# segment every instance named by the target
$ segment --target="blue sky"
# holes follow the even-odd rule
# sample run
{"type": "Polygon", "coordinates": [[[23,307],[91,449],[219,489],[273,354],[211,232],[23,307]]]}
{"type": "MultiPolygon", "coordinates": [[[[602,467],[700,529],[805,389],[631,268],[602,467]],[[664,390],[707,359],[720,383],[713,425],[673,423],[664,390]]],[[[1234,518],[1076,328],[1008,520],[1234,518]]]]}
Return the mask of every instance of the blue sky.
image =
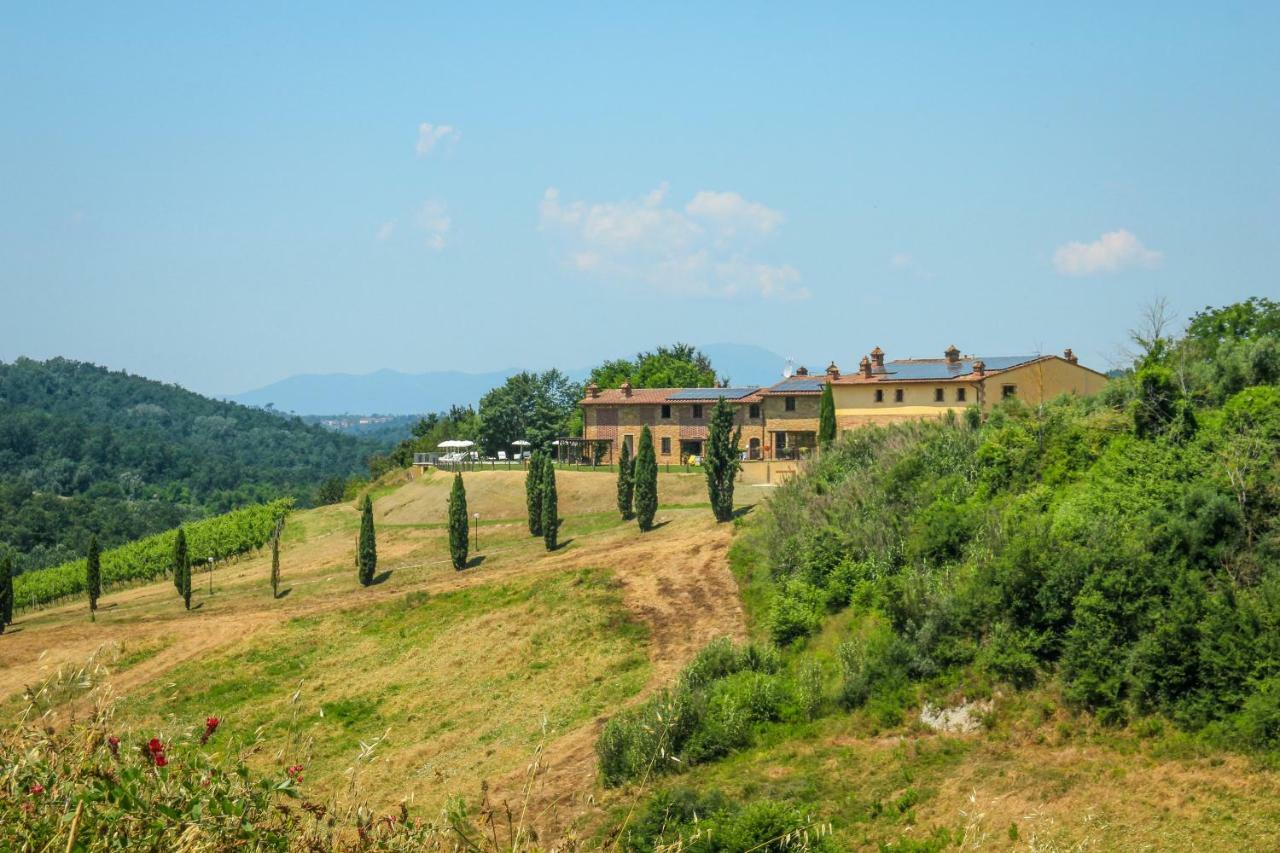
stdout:
{"type": "Polygon", "coordinates": [[[1104,369],[1144,302],[1164,295],[1179,315],[1253,294],[1280,297],[1280,4],[933,4],[902,8],[785,4],[629,4],[339,7],[288,5],[27,4],[10,8],[0,23],[0,357],[70,355],[172,381],[209,393],[236,393],[299,372],[577,367],[672,340],[757,343],[780,353],[848,365],[877,344],[892,356],[938,356],[949,343],[987,355],[1072,348],[1104,369]]]}

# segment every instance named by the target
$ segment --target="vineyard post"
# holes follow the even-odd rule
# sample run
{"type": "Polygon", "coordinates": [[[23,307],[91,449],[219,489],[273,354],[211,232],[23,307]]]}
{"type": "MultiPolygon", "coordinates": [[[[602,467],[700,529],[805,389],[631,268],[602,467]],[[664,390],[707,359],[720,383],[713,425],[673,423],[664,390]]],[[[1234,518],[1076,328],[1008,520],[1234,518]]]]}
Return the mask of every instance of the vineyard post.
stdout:
{"type": "Polygon", "coordinates": [[[213,593],[213,577],[214,559],[211,555],[208,559],[209,592],[211,596],[213,593]]]}

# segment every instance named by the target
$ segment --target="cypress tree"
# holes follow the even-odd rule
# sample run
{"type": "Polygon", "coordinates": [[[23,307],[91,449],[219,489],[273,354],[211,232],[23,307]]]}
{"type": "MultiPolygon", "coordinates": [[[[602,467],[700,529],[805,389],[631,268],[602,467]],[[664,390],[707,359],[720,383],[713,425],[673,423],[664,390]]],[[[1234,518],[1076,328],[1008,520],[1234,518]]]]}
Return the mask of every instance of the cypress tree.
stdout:
{"type": "Polygon", "coordinates": [[[624,441],[620,452],[617,485],[617,506],[623,520],[629,520],[633,515],[634,471],[628,443],[624,441]]]}
{"type": "Polygon", "coordinates": [[[731,521],[733,510],[734,480],[740,467],[739,452],[740,431],[734,431],[734,408],[722,397],[714,407],[711,417],[704,467],[712,510],[718,522],[731,521]]]}
{"type": "Polygon", "coordinates": [[[101,594],[100,557],[100,549],[95,535],[91,535],[86,560],[86,588],[88,592],[91,613],[97,610],[97,602],[101,594]]]}
{"type": "Polygon", "coordinates": [[[358,552],[359,580],[362,585],[367,586],[372,583],[377,564],[376,543],[376,536],[373,517],[373,510],[371,497],[366,494],[362,510],[361,526],[358,543],[358,552]]]}
{"type": "MultiPolygon", "coordinates": [[[[181,585],[180,590],[184,603],[185,610],[190,610],[192,590],[192,572],[190,559],[185,559],[181,571],[181,585]]],[[[184,546],[185,544],[185,535],[184,537],[184,546]]]]}
{"type": "Polygon", "coordinates": [[[7,554],[0,554],[0,634],[13,620],[13,610],[14,600],[12,574],[12,558],[7,554]]]}
{"type": "Polygon", "coordinates": [[[186,539],[184,530],[180,527],[175,538],[173,563],[174,571],[174,584],[177,591],[182,595],[182,570],[188,565],[189,559],[186,539]]]}
{"type": "Polygon", "coordinates": [[[549,457],[545,460],[542,481],[541,524],[545,546],[548,551],[554,551],[557,546],[557,539],[559,522],[558,513],[558,499],[554,463],[549,457]]]}
{"type": "Polygon", "coordinates": [[[271,588],[274,599],[279,597],[278,591],[280,576],[279,543],[280,536],[282,532],[283,519],[280,519],[277,523],[272,540],[271,588]]]}
{"type": "Polygon", "coordinates": [[[651,432],[646,424],[641,431],[634,468],[634,504],[635,512],[641,531],[651,530],[658,505],[657,482],[657,467],[651,432]]]}
{"type": "Polygon", "coordinates": [[[541,483],[543,472],[541,451],[535,451],[530,458],[526,478],[526,495],[529,535],[536,536],[542,535],[541,517],[542,491],[541,483]]]}
{"type": "Polygon", "coordinates": [[[834,400],[832,387],[829,382],[824,385],[820,402],[818,433],[818,439],[821,447],[827,447],[836,437],[836,421],[834,400]]]}
{"type": "Polygon", "coordinates": [[[448,501],[448,519],[449,543],[452,562],[455,570],[462,570],[466,568],[469,550],[469,524],[466,494],[462,476],[459,471],[455,476],[448,501]]]}

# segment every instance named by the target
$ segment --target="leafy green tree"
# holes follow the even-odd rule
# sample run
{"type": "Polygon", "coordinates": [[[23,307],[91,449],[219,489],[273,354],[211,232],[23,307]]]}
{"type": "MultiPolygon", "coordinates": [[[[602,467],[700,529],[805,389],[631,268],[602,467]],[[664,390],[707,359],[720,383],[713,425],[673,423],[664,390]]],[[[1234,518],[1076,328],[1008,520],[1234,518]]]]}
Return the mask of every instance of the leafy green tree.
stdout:
{"type": "Polygon", "coordinates": [[[714,387],[718,380],[709,358],[691,345],[678,343],[671,346],[659,346],[655,352],[639,352],[634,359],[617,359],[608,361],[592,370],[589,381],[603,388],[618,388],[625,381],[630,381],[633,387],[640,388],[671,387],[714,387]]]}
{"type": "Polygon", "coordinates": [[[529,460],[525,480],[528,528],[531,536],[539,536],[543,534],[541,509],[542,503],[542,479],[543,475],[542,456],[542,451],[535,451],[529,460]]]}
{"type": "Polygon", "coordinates": [[[630,454],[629,443],[623,442],[619,458],[619,468],[617,482],[617,506],[623,520],[630,520],[633,516],[634,474],[633,461],[630,454]]]}
{"type": "Polygon", "coordinates": [[[1250,297],[1244,301],[1220,308],[1208,307],[1192,316],[1187,329],[1186,337],[1210,356],[1214,355],[1222,344],[1230,341],[1255,340],[1262,338],[1280,336],[1280,303],[1263,297],[1250,297]]]}
{"type": "Polygon", "coordinates": [[[91,536],[88,548],[86,562],[86,584],[91,612],[97,610],[97,603],[101,593],[101,573],[99,544],[96,536],[91,536]]]}
{"type": "Polygon", "coordinates": [[[346,479],[339,476],[334,476],[328,478],[321,483],[317,490],[316,501],[318,505],[329,505],[338,503],[342,501],[346,490],[346,479]]]}
{"type": "Polygon", "coordinates": [[[530,441],[535,448],[543,448],[559,436],[568,434],[582,394],[582,388],[558,370],[552,369],[540,374],[523,372],[511,377],[502,385],[486,393],[480,402],[479,443],[486,454],[493,456],[499,451],[510,450],[514,441],[522,439],[530,441]]]}
{"type": "Polygon", "coordinates": [[[13,565],[12,558],[6,553],[0,553],[0,633],[2,633],[5,627],[13,622],[14,593],[13,588],[13,565]]]}
{"type": "Polygon", "coordinates": [[[1180,409],[1180,393],[1171,370],[1163,367],[1153,366],[1144,368],[1136,374],[1137,393],[1134,409],[1135,430],[1139,438],[1149,438],[1162,434],[1177,417],[1180,409]]]}
{"type": "Polygon", "coordinates": [[[181,596],[183,588],[183,573],[189,567],[190,561],[185,531],[179,527],[174,541],[173,576],[175,588],[181,596]]]}
{"type": "Polygon", "coordinates": [[[639,526],[642,531],[649,531],[652,527],[658,504],[657,481],[657,465],[651,433],[647,425],[642,427],[635,461],[634,490],[634,507],[639,526]]]}
{"type": "Polygon", "coordinates": [[[450,552],[453,566],[456,570],[466,569],[469,550],[469,521],[466,494],[461,471],[455,474],[448,501],[448,523],[450,552]]]}
{"type": "Polygon", "coordinates": [[[362,585],[367,586],[372,583],[377,564],[376,541],[376,535],[373,516],[373,508],[371,496],[366,494],[362,509],[361,527],[359,536],[358,549],[359,580],[362,585]]]}
{"type": "Polygon", "coordinates": [[[706,453],[703,463],[713,513],[719,522],[732,520],[733,510],[734,480],[740,468],[739,447],[741,432],[734,429],[734,406],[721,397],[712,409],[706,453]]]}
{"type": "Polygon", "coordinates": [[[548,456],[544,461],[544,471],[542,477],[541,524],[545,546],[548,551],[554,551],[557,546],[558,527],[560,523],[558,515],[558,500],[554,462],[548,456]]]}
{"type": "Polygon", "coordinates": [[[828,382],[824,385],[820,402],[818,434],[818,439],[821,446],[826,447],[836,438],[836,416],[832,385],[828,382]]]}

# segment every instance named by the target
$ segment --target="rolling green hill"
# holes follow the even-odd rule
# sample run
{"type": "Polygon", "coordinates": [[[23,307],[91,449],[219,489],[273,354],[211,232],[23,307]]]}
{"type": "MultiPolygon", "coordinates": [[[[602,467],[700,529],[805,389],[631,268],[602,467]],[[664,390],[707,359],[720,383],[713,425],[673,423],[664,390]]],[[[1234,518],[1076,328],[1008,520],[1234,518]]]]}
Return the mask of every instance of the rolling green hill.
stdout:
{"type": "Polygon", "coordinates": [[[210,399],[181,388],[93,365],[64,359],[18,361],[0,364],[0,546],[13,550],[20,570],[56,564],[82,554],[91,532],[107,547],[173,527],[185,520],[287,495],[308,506],[318,484],[327,478],[362,472],[365,458],[379,446],[376,442],[335,433],[266,411],[210,399]]]}

